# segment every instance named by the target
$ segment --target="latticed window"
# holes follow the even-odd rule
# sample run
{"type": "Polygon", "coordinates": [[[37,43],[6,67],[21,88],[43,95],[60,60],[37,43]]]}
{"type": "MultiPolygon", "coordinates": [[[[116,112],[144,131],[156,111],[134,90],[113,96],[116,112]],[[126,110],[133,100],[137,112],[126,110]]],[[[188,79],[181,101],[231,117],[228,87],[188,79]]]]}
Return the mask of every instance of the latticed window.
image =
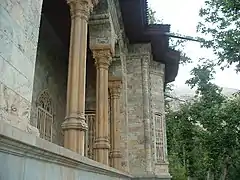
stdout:
{"type": "Polygon", "coordinates": [[[86,156],[91,159],[94,159],[94,153],[93,149],[95,138],[95,111],[94,111],[89,110],[85,112],[85,116],[86,122],[88,125],[88,131],[85,132],[85,156],[86,156]]]}
{"type": "Polygon", "coordinates": [[[37,128],[38,128],[40,133],[40,137],[49,141],[52,142],[52,135],[53,117],[53,107],[52,100],[47,90],[44,90],[39,96],[37,102],[37,128]]]}
{"type": "Polygon", "coordinates": [[[156,113],[154,114],[155,124],[155,134],[156,138],[155,142],[156,152],[156,158],[157,162],[164,162],[164,142],[163,144],[164,138],[163,139],[164,135],[164,126],[163,117],[161,113],[156,113]]]}

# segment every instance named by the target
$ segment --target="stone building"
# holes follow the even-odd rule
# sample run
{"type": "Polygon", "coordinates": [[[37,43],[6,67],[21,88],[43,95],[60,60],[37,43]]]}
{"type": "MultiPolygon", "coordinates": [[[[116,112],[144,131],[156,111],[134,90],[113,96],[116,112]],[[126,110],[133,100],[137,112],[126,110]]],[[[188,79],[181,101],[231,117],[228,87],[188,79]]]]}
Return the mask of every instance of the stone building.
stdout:
{"type": "Polygon", "coordinates": [[[146,0],[12,0],[1,0],[0,5],[0,180],[30,180],[37,179],[80,180],[155,179],[170,179],[167,157],[163,92],[165,83],[174,81],[178,71],[179,53],[168,47],[168,37],[164,35],[171,30],[169,25],[148,25],[148,9],[146,0]]]}

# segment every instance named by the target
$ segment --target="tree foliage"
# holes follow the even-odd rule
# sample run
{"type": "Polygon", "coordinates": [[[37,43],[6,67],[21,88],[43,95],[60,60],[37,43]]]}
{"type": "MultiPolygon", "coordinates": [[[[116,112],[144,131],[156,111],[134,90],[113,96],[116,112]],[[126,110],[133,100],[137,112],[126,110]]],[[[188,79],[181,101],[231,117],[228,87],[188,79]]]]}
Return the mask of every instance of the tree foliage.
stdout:
{"type": "Polygon", "coordinates": [[[212,47],[219,60],[219,64],[223,64],[225,68],[234,63],[236,64],[236,71],[240,71],[240,0],[205,0],[205,6],[201,9],[199,13],[203,20],[203,21],[199,23],[198,27],[198,31],[210,37],[203,43],[203,46],[208,47],[212,47]]]}
{"type": "MultiPolygon", "coordinates": [[[[240,146],[239,142],[240,132],[240,123],[239,119],[240,115],[240,97],[238,93],[233,98],[228,98],[222,95],[222,89],[210,81],[214,79],[214,64],[210,61],[204,61],[202,65],[195,67],[191,72],[192,77],[186,82],[190,87],[196,89],[194,101],[184,104],[179,111],[174,112],[170,111],[167,115],[167,126],[168,148],[169,156],[177,157],[179,162],[186,172],[186,176],[196,178],[199,180],[203,179],[214,180],[239,179],[240,146]]],[[[175,176],[173,171],[174,180],[178,180],[177,176],[175,176]]]]}

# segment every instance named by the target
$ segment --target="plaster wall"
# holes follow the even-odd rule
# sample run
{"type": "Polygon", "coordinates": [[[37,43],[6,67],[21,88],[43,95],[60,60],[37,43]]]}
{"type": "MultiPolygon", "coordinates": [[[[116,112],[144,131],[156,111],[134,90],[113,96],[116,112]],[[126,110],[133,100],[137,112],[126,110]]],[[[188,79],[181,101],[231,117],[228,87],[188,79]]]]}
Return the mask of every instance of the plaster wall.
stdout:
{"type": "Polygon", "coordinates": [[[45,90],[47,90],[49,94],[53,104],[53,132],[53,143],[61,145],[63,144],[63,139],[62,134],[61,125],[64,120],[65,116],[67,86],[68,66],[68,49],[69,48],[65,47],[44,15],[42,15],[39,38],[35,68],[34,84],[33,88],[31,116],[31,124],[36,127],[37,123],[37,101],[40,94],[45,90]]]}
{"type": "Polygon", "coordinates": [[[0,114],[1,118],[12,125],[22,129],[22,130],[31,132],[31,126],[29,126],[30,113],[30,109],[32,98],[32,94],[37,46],[41,12],[42,4],[42,0],[33,0],[29,1],[23,0],[17,0],[13,1],[7,0],[1,0],[0,7],[0,114]]]}

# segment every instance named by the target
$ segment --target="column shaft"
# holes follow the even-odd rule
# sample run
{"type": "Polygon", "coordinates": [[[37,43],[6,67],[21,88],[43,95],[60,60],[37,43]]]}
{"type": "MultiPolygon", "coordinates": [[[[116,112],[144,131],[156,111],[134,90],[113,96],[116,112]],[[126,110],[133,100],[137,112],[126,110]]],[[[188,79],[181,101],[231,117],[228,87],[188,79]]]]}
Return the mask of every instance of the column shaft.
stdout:
{"type": "Polygon", "coordinates": [[[90,1],[86,0],[67,0],[70,7],[71,17],[71,33],[69,55],[68,83],[67,92],[67,96],[66,117],[64,122],[62,126],[64,133],[64,147],[81,154],[84,155],[84,133],[87,129],[87,125],[85,122],[85,115],[84,117],[85,109],[85,90],[86,68],[87,39],[87,28],[88,20],[90,12],[92,5],[90,1]]]}
{"type": "Polygon", "coordinates": [[[111,53],[110,49],[103,49],[99,48],[99,49],[95,48],[97,49],[93,49],[93,54],[95,61],[97,72],[96,93],[96,135],[94,147],[95,155],[95,160],[101,163],[108,165],[109,153],[109,147],[110,149],[108,134],[109,130],[108,119],[108,70],[111,60],[111,53]]]}
{"type": "Polygon", "coordinates": [[[109,86],[111,101],[111,123],[110,127],[111,135],[111,150],[110,152],[111,166],[117,169],[121,170],[121,161],[122,155],[120,149],[120,124],[119,120],[120,114],[120,97],[121,85],[122,83],[120,79],[115,78],[111,78],[110,80],[109,78],[109,86]]]}

